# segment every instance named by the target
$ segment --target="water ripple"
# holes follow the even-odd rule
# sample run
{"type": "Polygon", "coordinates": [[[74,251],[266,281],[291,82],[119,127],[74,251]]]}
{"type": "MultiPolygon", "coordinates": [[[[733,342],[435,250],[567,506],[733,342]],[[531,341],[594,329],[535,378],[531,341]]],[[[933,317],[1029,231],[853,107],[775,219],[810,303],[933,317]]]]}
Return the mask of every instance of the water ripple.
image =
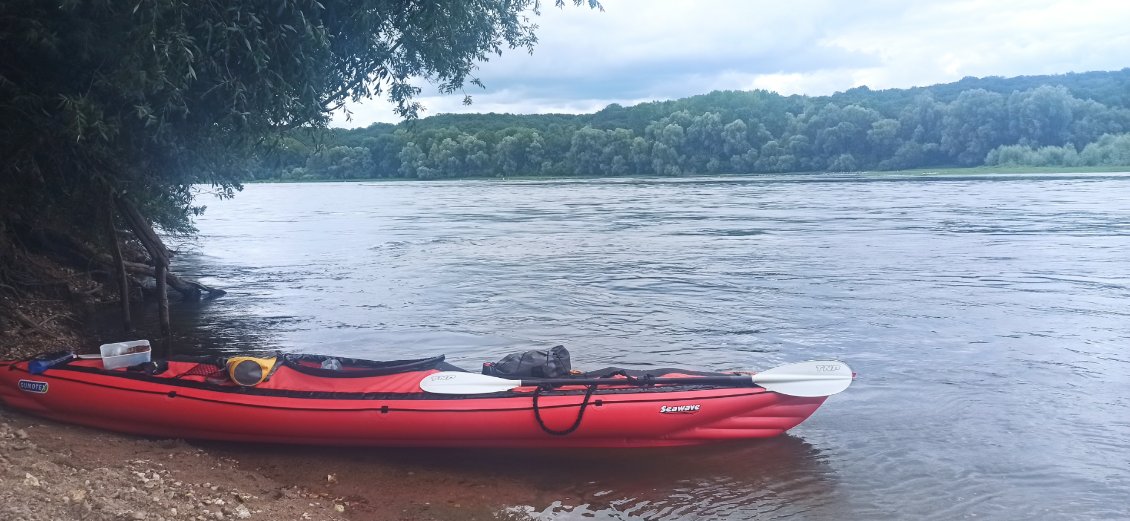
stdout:
{"type": "Polygon", "coordinates": [[[1086,519],[1127,517],[1130,492],[1130,360],[1125,354],[1130,337],[1130,175],[1093,176],[761,176],[737,178],[281,185],[251,185],[233,201],[209,201],[198,243],[184,247],[175,267],[230,292],[223,300],[175,308],[177,327],[202,333],[184,341],[198,349],[277,349],[394,358],[440,354],[470,368],[516,350],[567,344],[577,365],[686,366],[713,370],[757,369],[792,360],[843,357],[861,374],[857,383],[794,432],[800,439],[724,448],[720,451],[558,458],[551,481],[509,470],[530,483],[530,497],[499,515],[531,519],[1026,518],[1086,519]]]}

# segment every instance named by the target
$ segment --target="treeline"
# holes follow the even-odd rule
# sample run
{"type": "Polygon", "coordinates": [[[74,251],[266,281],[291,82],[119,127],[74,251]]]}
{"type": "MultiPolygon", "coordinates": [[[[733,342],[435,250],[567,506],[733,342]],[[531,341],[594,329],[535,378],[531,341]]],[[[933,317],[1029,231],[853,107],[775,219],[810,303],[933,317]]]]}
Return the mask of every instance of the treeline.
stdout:
{"type": "Polygon", "coordinates": [[[1097,142],[1087,144],[1081,151],[1070,145],[1058,146],[1035,147],[1022,145],[1005,145],[991,151],[986,158],[985,164],[993,166],[1061,166],[1069,167],[1084,166],[1119,166],[1130,165],[1130,134],[1110,135],[1103,135],[1097,142]]]}
{"type": "Polygon", "coordinates": [[[873,91],[863,87],[826,97],[784,96],[765,91],[712,93],[679,100],[624,107],[615,104],[590,115],[527,115],[489,114],[441,115],[395,125],[378,124],[362,129],[287,136],[259,166],[257,177],[286,180],[388,178],[432,179],[499,176],[619,176],[816,171],[891,170],[926,167],[994,165],[1130,165],[1130,97],[1130,68],[1119,71],[1034,77],[966,79],[955,83],[922,88],[873,91]]]}

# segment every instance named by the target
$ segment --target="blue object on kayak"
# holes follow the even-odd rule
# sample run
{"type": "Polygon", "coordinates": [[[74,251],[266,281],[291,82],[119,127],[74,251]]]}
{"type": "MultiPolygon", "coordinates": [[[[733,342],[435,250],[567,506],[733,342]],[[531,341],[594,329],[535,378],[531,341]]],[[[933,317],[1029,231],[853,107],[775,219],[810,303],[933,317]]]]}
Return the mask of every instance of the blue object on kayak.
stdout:
{"type": "Polygon", "coordinates": [[[37,358],[31,361],[28,366],[28,373],[35,375],[40,374],[50,368],[60,364],[68,362],[76,358],[74,353],[68,352],[62,354],[46,355],[52,358],[43,357],[37,358]]]}

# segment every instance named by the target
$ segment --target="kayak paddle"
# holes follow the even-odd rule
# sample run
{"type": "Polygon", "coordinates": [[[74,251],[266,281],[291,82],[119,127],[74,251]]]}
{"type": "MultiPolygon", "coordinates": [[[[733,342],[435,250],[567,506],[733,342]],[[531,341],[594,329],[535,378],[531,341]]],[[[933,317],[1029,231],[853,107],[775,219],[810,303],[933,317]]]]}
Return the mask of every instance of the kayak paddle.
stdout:
{"type": "Polygon", "coordinates": [[[426,392],[440,394],[483,394],[507,391],[520,387],[535,386],[594,385],[627,386],[674,385],[705,385],[743,387],[759,386],[773,392],[800,397],[829,396],[843,391],[851,384],[854,374],[846,364],[832,360],[823,360],[788,364],[754,374],[742,374],[695,377],[679,377],[642,379],[631,381],[621,378],[560,378],[513,380],[475,373],[451,371],[434,373],[424,378],[419,385],[426,392]]]}

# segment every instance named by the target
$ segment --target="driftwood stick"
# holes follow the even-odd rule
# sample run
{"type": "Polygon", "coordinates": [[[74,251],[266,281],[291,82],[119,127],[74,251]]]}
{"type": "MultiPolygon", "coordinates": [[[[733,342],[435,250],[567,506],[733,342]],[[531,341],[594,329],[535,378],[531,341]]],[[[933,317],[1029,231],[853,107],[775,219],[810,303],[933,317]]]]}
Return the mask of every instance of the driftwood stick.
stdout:
{"type": "Polygon", "coordinates": [[[13,316],[24,326],[27,328],[37,332],[44,333],[46,332],[42,329],[42,324],[37,323],[21,311],[18,309],[12,309],[13,316]]]}
{"type": "Polygon", "coordinates": [[[44,320],[40,321],[37,325],[37,329],[41,329],[42,327],[55,320],[59,318],[66,318],[68,314],[62,313],[56,314],[51,316],[44,320]]]}
{"type": "Polygon", "coordinates": [[[162,263],[158,263],[155,267],[156,278],[156,287],[158,295],[159,303],[160,320],[162,328],[162,333],[169,334],[169,317],[167,287],[167,266],[162,263]]]}
{"type": "Polygon", "coordinates": [[[129,279],[127,275],[114,223],[114,195],[112,189],[109,193],[109,204],[106,209],[107,217],[106,230],[110,239],[110,247],[113,259],[114,272],[117,277],[120,300],[121,315],[125,332],[133,331],[129,298],[129,279]]]}

